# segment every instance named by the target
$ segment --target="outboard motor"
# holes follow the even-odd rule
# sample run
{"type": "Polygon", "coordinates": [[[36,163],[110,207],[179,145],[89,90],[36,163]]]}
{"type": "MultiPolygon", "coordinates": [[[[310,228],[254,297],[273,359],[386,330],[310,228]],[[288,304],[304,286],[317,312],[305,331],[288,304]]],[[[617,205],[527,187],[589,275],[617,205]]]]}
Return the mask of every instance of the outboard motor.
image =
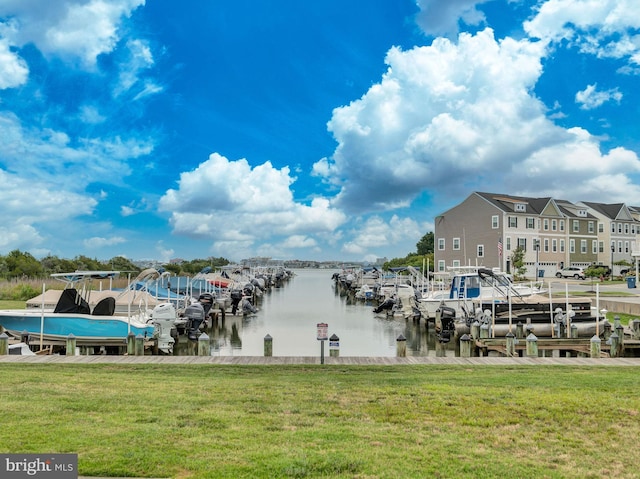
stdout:
{"type": "Polygon", "coordinates": [[[436,310],[435,323],[436,336],[439,342],[443,343],[447,343],[451,340],[451,336],[455,331],[455,310],[456,309],[442,305],[436,310]]]}
{"type": "Polygon", "coordinates": [[[214,298],[212,294],[208,293],[204,293],[199,296],[198,301],[203,307],[204,308],[204,312],[205,318],[208,314],[211,309],[214,301],[214,298]]]}
{"type": "Polygon", "coordinates": [[[374,309],[374,313],[379,313],[383,311],[388,311],[392,309],[396,303],[395,299],[391,298],[387,298],[380,304],[375,308],[374,309]]]}
{"type": "Polygon", "coordinates": [[[232,314],[235,315],[236,313],[241,300],[242,300],[242,291],[237,289],[233,289],[230,293],[232,309],[232,314]]]}
{"type": "Polygon", "coordinates": [[[174,335],[172,334],[175,326],[175,321],[177,317],[175,306],[170,303],[163,303],[154,307],[152,314],[152,320],[155,327],[154,337],[155,337],[158,345],[158,349],[164,353],[169,354],[173,354],[173,347],[175,343],[174,335]]]}
{"type": "Polygon", "coordinates": [[[188,338],[191,340],[197,340],[197,333],[201,324],[204,320],[205,315],[203,306],[199,303],[194,303],[185,308],[184,314],[188,321],[188,338]]]}
{"type": "Polygon", "coordinates": [[[243,316],[252,313],[250,314],[254,314],[258,311],[248,298],[243,298],[242,303],[243,316]]]}
{"type": "Polygon", "coordinates": [[[566,336],[566,317],[563,313],[561,308],[556,308],[554,312],[555,312],[554,319],[555,325],[554,327],[557,338],[562,338],[566,336]]]}

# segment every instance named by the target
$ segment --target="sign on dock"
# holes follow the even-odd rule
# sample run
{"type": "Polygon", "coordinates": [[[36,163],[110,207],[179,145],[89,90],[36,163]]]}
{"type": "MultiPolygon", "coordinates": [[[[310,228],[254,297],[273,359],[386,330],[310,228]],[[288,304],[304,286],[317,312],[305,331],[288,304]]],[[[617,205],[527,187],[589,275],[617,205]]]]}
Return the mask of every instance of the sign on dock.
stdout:
{"type": "Polygon", "coordinates": [[[325,341],[328,340],[328,324],[326,323],[318,323],[317,326],[317,340],[325,341]]]}

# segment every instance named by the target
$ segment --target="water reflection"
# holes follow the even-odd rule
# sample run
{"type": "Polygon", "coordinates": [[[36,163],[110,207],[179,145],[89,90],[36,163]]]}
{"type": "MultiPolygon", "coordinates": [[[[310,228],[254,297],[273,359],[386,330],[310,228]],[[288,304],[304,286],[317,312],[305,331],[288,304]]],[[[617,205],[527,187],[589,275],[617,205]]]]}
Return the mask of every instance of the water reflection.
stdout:
{"type": "MultiPolygon", "coordinates": [[[[435,356],[437,347],[435,334],[432,327],[429,331],[423,321],[403,320],[374,315],[372,311],[374,306],[371,302],[360,301],[336,289],[331,278],[335,270],[295,270],[296,276],[281,288],[273,289],[258,300],[258,314],[245,317],[226,314],[224,320],[220,317],[206,332],[210,337],[211,354],[217,356],[262,356],[264,352],[264,338],[268,335],[272,336],[273,356],[320,356],[320,343],[317,339],[317,324],[323,322],[329,324],[329,336],[336,335],[339,339],[339,356],[395,357],[397,353],[397,340],[400,335],[406,337],[407,356],[435,356]]],[[[197,355],[197,344],[181,336],[174,350],[176,355],[197,355]]],[[[445,354],[452,357],[455,351],[449,350],[445,354]]],[[[328,344],[325,344],[325,354],[328,354],[328,344]]]]}

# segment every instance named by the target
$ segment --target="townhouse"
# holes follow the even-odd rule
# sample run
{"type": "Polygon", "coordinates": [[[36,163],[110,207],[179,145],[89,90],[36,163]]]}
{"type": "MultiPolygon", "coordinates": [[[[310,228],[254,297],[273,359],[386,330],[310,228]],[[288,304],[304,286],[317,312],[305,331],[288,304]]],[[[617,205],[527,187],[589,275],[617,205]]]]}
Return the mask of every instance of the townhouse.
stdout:
{"type": "Polygon", "coordinates": [[[622,260],[632,261],[635,253],[639,250],[637,238],[640,233],[640,208],[627,206],[623,204],[606,204],[590,202],[573,203],[565,200],[548,197],[536,198],[480,192],[474,192],[461,203],[436,217],[434,223],[435,250],[434,255],[436,271],[444,271],[449,267],[474,266],[495,267],[507,272],[513,272],[512,254],[519,246],[524,252],[524,262],[527,269],[526,277],[550,277],[565,266],[588,266],[595,263],[612,266],[615,275],[621,267],[614,267],[612,263],[622,260]]]}

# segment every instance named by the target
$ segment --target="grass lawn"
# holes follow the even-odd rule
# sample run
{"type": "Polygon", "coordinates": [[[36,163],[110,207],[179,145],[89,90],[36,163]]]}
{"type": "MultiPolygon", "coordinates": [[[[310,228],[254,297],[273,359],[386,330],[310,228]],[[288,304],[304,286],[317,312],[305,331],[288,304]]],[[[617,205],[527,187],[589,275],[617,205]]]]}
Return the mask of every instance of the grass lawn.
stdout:
{"type": "Polygon", "coordinates": [[[0,429],[0,451],[11,453],[78,453],[80,475],[191,478],[508,478],[636,478],[640,469],[637,439],[640,435],[640,375],[637,367],[501,366],[360,366],[294,365],[283,366],[51,364],[1,363],[0,391],[3,425],[0,429]]]}

